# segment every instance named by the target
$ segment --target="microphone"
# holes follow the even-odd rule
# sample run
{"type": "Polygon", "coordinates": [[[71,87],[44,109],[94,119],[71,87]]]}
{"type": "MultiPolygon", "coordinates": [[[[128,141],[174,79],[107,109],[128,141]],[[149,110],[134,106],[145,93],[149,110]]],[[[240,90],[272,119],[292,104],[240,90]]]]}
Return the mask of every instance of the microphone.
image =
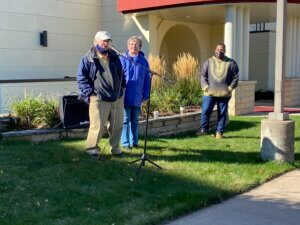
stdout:
{"type": "Polygon", "coordinates": [[[116,53],[116,54],[121,56],[123,54],[113,46],[110,46],[110,49],[116,53]]]}

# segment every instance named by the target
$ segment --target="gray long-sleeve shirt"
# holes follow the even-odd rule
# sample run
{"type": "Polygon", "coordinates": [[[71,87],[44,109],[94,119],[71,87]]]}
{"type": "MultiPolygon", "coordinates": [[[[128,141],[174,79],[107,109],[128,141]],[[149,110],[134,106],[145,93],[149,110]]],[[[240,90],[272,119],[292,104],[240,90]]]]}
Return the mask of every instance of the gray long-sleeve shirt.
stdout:
{"type": "Polygon", "coordinates": [[[200,76],[201,80],[201,86],[204,91],[204,95],[216,97],[227,97],[231,96],[232,90],[237,87],[238,83],[239,75],[239,69],[237,63],[232,59],[225,57],[223,61],[213,56],[206,61],[203,65],[200,76]]]}

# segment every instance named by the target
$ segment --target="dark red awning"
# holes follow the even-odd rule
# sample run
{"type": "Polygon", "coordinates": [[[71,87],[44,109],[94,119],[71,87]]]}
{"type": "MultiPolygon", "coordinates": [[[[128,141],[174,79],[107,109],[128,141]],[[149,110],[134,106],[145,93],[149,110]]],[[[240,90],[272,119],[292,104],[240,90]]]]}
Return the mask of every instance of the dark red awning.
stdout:
{"type": "MultiPolygon", "coordinates": [[[[276,2],[276,0],[118,0],[117,3],[117,10],[120,12],[125,13],[129,13],[145,11],[159,9],[169,8],[183,6],[185,6],[207,4],[235,3],[250,2],[254,3],[257,2],[276,2]]],[[[300,3],[300,0],[288,0],[289,3],[300,3]]]]}

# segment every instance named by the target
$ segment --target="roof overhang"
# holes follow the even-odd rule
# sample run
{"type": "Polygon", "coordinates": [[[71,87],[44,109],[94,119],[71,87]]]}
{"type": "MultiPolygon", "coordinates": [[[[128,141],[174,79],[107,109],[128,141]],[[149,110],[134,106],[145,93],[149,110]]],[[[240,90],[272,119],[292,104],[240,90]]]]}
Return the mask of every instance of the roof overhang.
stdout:
{"type": "MultiPolygon", "coordinates": [[[[146,11],[160,9],[172,8],[176,7],[185,6],[198,5],[219,4],[241,3],[253,3],[276,2],[276,0],[118,0],[117,3],[117,9],[119,12],[126,13],[130,13],[146,11]]],[[[288,0],[289,3],[300,3],[300,0],[288,0]]]]}

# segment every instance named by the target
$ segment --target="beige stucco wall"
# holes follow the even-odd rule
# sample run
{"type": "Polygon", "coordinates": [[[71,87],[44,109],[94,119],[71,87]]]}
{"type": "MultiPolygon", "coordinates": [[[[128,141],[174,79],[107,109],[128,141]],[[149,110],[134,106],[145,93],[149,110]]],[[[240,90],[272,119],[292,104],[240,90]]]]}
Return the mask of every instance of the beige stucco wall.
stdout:
{"type": "Polygon", "coordinates": [[[100,13],[101,0],[70,0],[66,1],[62,0],[0,0],[0,80],[15,79],[31,79],[62,78],[65,76],[75,76],[80,57],[90,48],[94,34],[100,27],[100,13]],[[39,41],[39,33],[44,30],[48,30],[48,47],[41,47],[39,41]]]}
{"type": "Polygon", "coordinates": [[[58,99],[59,96],[66,94],[74,93],[78,93],[77,82],[75,81],[58,81],[54,82],[48,82],[14,83],[0,83],[0,94],[1,92],[0,99],[0,113],[10,113],[10,107],[9,107],[11,100],[17,98],[21,98],[24,96],[24,92],[26,91],[34,96],[38,96],[41,95],[47,97],[54,97],[58,99]]]}
{"type": "Polygon", "coordinates": [[[110,32],[112,36],[112,43],[115,47],[121,51],[125,51],[127,48],[127,41],[129,37],[134,35],[141,36],[144,43],[142,49],[147,55],[149,50],[148,49],[149,45],[146,43],[148,39],[144,38],[148,35],[148,31],[143,29],[148,26],[148,16],[139,16],[139,21],[134,21],[131,14],[121,15],[117,10],[116,0],[102,0],[101,7],[99,15],[101,22],[99,28],[102,30],[106,30],[110,32]]]}
{"type": "MultiPolygon", "coordinates": [[[[169,30],[176,26],[178,27],[179,26],[184,27],[192,32],[198,43],[198,44],[199,45],[194,47],[199,48],[200,52],[197,56],[201,64],[211,55],[211,25],[201,24],[190,23],[178,21],[163,20],[159,27],[157,31],[158,35],[157,42],[157,46],[158,44],[159,48],[165,36],[169,30]]],[[[176,44],[181,45],[185,45],[187,41],[187,36],[184,40],[184,35],[179,33],[178,36],[182,38],[180,40],[178,37],[178,42],[171,43],[177,48],[176,44]]],[[[174,58],[176,56],[170,56],[170,58],[174,58]]],[[[173,46],[169,46],[170,49],[173,46]]],[[[188,46],[191,48],[194,46],[188,46]]],[[[180,28],[177,30],[180,31],[180,28]]]]}
{"type": "Polygon", "coordinates": [[[219,24],[217,25],[211,25],[211,55],[215,54],[214,53],[215,48],[217,44],[224,43],[224,24],[219,24]]]}

